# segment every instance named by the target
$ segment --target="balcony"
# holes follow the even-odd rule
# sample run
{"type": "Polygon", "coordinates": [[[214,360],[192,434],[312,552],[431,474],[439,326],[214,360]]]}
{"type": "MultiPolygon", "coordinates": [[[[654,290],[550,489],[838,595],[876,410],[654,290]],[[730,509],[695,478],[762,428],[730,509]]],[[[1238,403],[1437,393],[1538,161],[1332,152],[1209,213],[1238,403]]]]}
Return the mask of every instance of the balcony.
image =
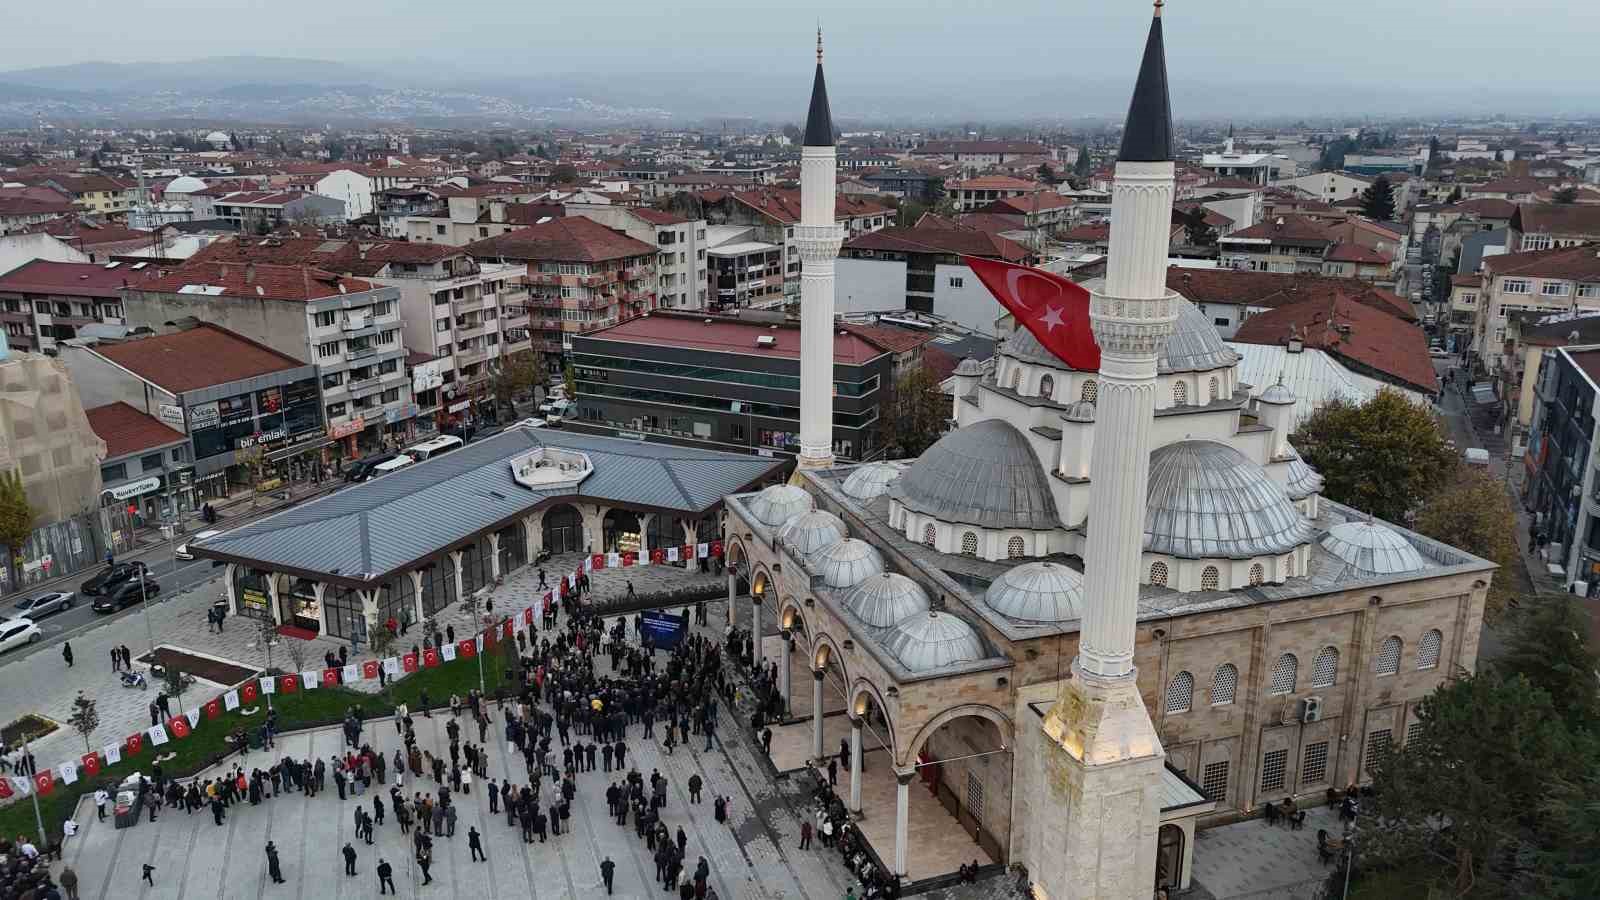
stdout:
{"type": "Polygon", "coordinates": [[[453,300],[451,304],[452,312],[457,315],[460,315],[478,311],[484,308],[485,302],[483,296],[453,300]]]}
{"type": "Polygon", "coordinates": [[[627,268],[623,272],[624,281],[633,281],[652,276],[654,271],[648,266],[635,266],[627,268]]]}
{"type": "Polygon", "coordinates": [[[483,335],[486,329],[486,323],[480,320],[467,324],[457,324],[454,329],[454,335],[457,340],[465,340],[483,335]]]}
{"type": "Polygon", "coordinates": [[[482,362],[490,357],[490,351],[484,348],[469,350],[459,351],[454,354],[454,359],[458,368],[467,366],[482,362]]]}
{"type": "Polygon", "coordinates": [[[347,346],[345,356],[348,360],[357,360],[373,356],[378,353],[380,348],[372,345],[361,347],[347,346]]]}
{"type": "Polygon", "coordinates": [[[583,286],[592,287],[597,287],[616,282],[618,279],[618,272],[614,271],[607,271],[580,277],[580,282],[583,286]]]}
{"type": "Polygon", "coordinates": [[[535,272],[529,272],[526,277],[527,283],[533,285],[547,285],[552,286],[561,284],[561,276],[557,273],[535,272]]]}

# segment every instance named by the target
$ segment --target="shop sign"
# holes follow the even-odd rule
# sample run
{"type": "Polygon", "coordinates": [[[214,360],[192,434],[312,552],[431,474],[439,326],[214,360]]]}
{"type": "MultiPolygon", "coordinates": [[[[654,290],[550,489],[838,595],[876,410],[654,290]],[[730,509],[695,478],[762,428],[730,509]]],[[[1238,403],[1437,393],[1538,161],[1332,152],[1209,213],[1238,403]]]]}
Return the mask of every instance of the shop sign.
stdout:
{"type": "Polygon", "coordinates": [[[42,568],[47,575],[53,563],[53,557],[48,554],[39,559],[25,561],[22,567],[24,575],[30,575],[42,568]]]}
{"type": "Polygon", "coordinates": [[[116,500],[126,500],[150,492],[159,488],[162,480],[156,476],[153,476],[108,489],[107,492],[116,500]]]}
{"type": "Polygon", "coordinates": [[[245,394],[217,401],[219,423],[225,426],[239,423],[255,417],[249,394],[245,394]]]}
{"type": "Polygon", "coordinates": [[[158,410],[158,419],[163,423],[181,432],[185,428],[183,411],[180,406],[169,404],[160,404],[158,410]]]}
{"type": "Polygon", "coordinates": [[[441,387],[443,383],[444,362],[439,359],[415,365],[412,370],[413,386],[414,392],[419,393],[441,387]]]}
{"type": "Polygon", "coordinates": [[[238,444],[239,449],[247,449],[259,445],[263,445],[287,438],[288,432],[286,426],[280,426],[258,432],[252,435],[248,435],[239,439],[238,444]]]}
{"type": "Polygon", "coordinates": [[[335,425],[328,429],[329,436],[334,439],[340,439],[363,431],[365,427],[364,417],[358,417],[342,425],[335,425]]]}
{"type": "Polygon", "coordinates": [[[245,588],[240,593],[240,598],[244,605],[260,611],[266,611],[269,607],[267,595],[261,590],[250,588],[245,588]]]}
{"type": "Polygon", "coordinates": [[[219,411],[217,402],[211,402],[189,407],[188,411],[190,427],[192,429],[200,429],[214,427],[219,423],[219,411]]]}
{"type": "Polygon", "coordinates": [[[419,411],[419,406],[414,403],[408,403],[396,408],[385,410],[384,416],[386,424],[394,424],[415,418],[419,411]]]}
{"type": "Polygon", "coordinates": [[[471,403],[471,400],[464,400],[451,404],[448,408],[448,412],[453,414],[462,412],[468,409],[471,403]]]}

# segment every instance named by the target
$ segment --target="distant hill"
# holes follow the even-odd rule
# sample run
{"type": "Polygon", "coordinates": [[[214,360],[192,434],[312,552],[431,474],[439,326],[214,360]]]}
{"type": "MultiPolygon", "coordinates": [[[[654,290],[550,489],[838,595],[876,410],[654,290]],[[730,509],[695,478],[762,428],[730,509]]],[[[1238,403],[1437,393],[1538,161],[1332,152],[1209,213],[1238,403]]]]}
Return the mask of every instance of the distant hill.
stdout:
{"type": "Polygon", "coordinates": [[[380,83],[391,80],[383,72],[330,61],[275,57],[238,56],[204,58],[195,60],[134,63],[91,62],[0,72],[0,81],[46,89],[95,93],[136,93],[170,91],[213,91],[243,84],[309,85],[380,83]]]}

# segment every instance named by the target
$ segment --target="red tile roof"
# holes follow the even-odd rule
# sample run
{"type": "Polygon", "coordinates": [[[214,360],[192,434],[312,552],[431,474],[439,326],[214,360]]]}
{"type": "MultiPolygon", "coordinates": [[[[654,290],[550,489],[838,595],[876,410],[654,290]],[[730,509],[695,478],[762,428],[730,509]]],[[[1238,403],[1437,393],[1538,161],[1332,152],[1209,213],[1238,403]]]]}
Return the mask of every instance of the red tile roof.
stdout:
{"type": "Polygon", "coordinates": [[[639,241],[582,216],[562,218],[488,238],[466,245],[465,250],[476,257],[490,257],[520,260],[594,262],[653,255],[657,252],[656,247],[639,241]]]}
{"type": "Polygon", "coordinates": [[[64,215],[73,212],[74,207],[71,201],[63,196],[54,201],[35,197],[0,193],[0,216],[64,215]]]}
{"type": "Polygon", "coordinates": [[[840,328],[875,345],[884,350],[898,354],[915,350],[931,342],[936,335],[928,332],[920,332],[891,326],[842,323],[840,328]]]}
{"type": "Polygon", "coordinates": [[[1427,339],[1420,327],[1338,293],[1322,297],[1303,300],[1245,318],[1232,340],[1244,344],[1283,345],[1292,337],[1299,337],[1307,349],[1319,349],[1357,368],[1425,393],[1438,393],[1439,384],[1428,350],[1427,339]]]}
{"type": "MultiPolygon", "coordinates": [[[[614,326],[584,335],[586,339],[607,340],[652,345],[662,345],[716,352],[748,354],[799,360],[801,347],[799,328],[787,325],[774,328],[768,323],[741,320],[729,317],[686,316],[658,313],[632,319],[614,326]],[[773,347],[758,347],[755,340],[761,336],[772,336],[776,341],[773,347]]],[[[834,356],[836,364],[858,365],[882,355],[885,351],[864,338],[840,329],[834,335],[834,356]]]]}
{"type": "Polygon", "coordinates": [[[254,263],[191,261],[156,280],[140,286],[140,290],[157,293],[199,293],[183,289],[192,286],[220,287],[223,295],[239,297],[294,301],[310,301],[338,295],[373,290],[371,282],[346,277],[312,266],[254,263]]]}
{"type": "Polygon", "coordinates": [[[681,216],[668,212],[645,207],[630,208],[629,213],[636,218],[653,225],[663,226],[687,224],[689,220],[681,216]]]}
{"type": "Polygon", "coordinates": [[[1110,222],[1090,223],[1079,225],[1061,234],[1060,239],[1067,242],[1094,243],[1104,243],[1109,241],[1110,231],[1110,222]]]}
{"type": "Polygon", "coordinates": [[[1482,276],[1477,273],[1471,273],[1467,274],[1456,274],[1451,276],[1451,282],[1452,286],[1470,287],[1479,287],[1482,283],[1482,276]]]}
{"type": "Polygon", "coordinates": [[[1041,191],[1043,186],[1036,182],[1024,180],[1002,175],[989,175],[946,184],[946,190],[1004,190],[1027,191],[1041,191]]]}
{"type": "Polygon", "coordinates": [[[1354,278],[1303,274],[1286,274],[1227,269],[1196,269],[1172,267],[1167,272],[1167,286],[1196,302],[1227,304],[1263,308],[1274,308],[1312,298],[1323,298],[1338,294],[1410,322],[1417,321],[1409,301],[1391,292],[1354,278]]]}
{"type": "Polygon", "coordinates": [[[1546,233],[1556,235],[1581,235],[1591,239],[1600,238],[1600,205],[1584,204],[1520,204],[1510,225],[1523,233],[1546,233]]]}
{"type": "Polygon", "coordinates": [[[1486,257],[1483,261],[1485,269],[1491,276],[1516,275],[1545,278],[1590,281],[1600,281],[1600,244],[1585,244],[1562,248],[1523,252],[1486,257]]]}
{"type": "Polygon", "coordinates": [[[41,231],[80,247],[92,247],[110,244],[140,241],[153,242],[152,232],[131,229],[117,224],[89,222],[77,216],[67,216],[35,226],[29,231],[41,231]]]}
{"type": "Polygon", "coordinates": [[[1227,236],[1222,240],[1237,239],[1267,239],[1275,241],[1293,241],[1311,243],[1329,241],[1323,225],[1310,218],[1294,215],[1282,215],[1256,224],[1227,236]]]}
{"type": "Polygon", "coordinates": [[[980,231],[1000,237],[1006,232],[1026,230],[1027,226],[1025,217],[1021,215],[1003,214],[987,212],[962,213],[956,221],[952,222],[927,212],[917,223],[917,227],[954,228],[966,228],[980,231]]]}
{"type": "MultiPolygon", "coordinates": [[[[801,195],[798,189],[765,188],[738,192],[732,195],[737,202],[781,224],[798,224],[801,216],[801,195]]],[[[864,216],[885,215],[894,212],[888,207],[853,195],[837,194],[835,209],[836,221],[864,216]]]]}
{"type": "Polygon", "coordinates": [[[149,266],[139,270],[132,269],[130,264],[122,263],[108,269],[105,264],[91,263],[58,262],[36,259],[0,276],[0,292],[14,292],[32,294],[49,294],[70,297],[91,297],[120,300],[120,288],[137,287],[154,280],[159,274],[157,269],[149,266]]]}
{"type": "Polygon", "coordinates": [[[949,253],[1020,262],[1031,254],[1028,248],[1012,240],[975,229],[965,228],[905,228],[895,227],[860,235],[850,240],[844,245],[846,249],[919,253],[949,253]]]}
{"type": "Polygon", "coordinates": [[[138,376],[175,394],[301,367],[302,363],[234,332],[208,323],[190,329],[118,343],[102,343],[94,346],[94,351],[138,376]]]}
{"type": "Polygon", "coordinates": [[[1376,265],[1392,263],[1392,258],[1380,252],[1351,242],[1339,242],[1329,249],[1324,258],[1329,261],[1376,265]]]}
{"type": "Polygon", "coordinates": [[[84,410],[95,434],[106,443],[106,459],[113,459],[185,440],[187,436],[122,401],[84,410]]]}
{"type": "Polygon", "coordinates": [[[1051,191],[1035,190],[1021,196],[992,201],[981,209],[981,211],[1005,214],[1026,214],[1062,208],[1075,205],[1076,201],[1051,191]]]}
{"type": "Polygon", "coordinates": [[[993,140],[950,141],[935,141],[926,142],[911,152],[918,154],[927,154],[950,155],[963,153],[978,154],[994,154],[998,153],[1013,154],[1047,155],[1049,151],[1044,144],[1033,142],[993,140]]]}
{"type": "Polygon", "coordinates": [[[1517,205],[1511,201],[1494,198],[1477,198],[1456,203],[1454,208],[1465,214],[1470,214],[1489,219],[1510,219],[1516,211],[1517,205]]]}

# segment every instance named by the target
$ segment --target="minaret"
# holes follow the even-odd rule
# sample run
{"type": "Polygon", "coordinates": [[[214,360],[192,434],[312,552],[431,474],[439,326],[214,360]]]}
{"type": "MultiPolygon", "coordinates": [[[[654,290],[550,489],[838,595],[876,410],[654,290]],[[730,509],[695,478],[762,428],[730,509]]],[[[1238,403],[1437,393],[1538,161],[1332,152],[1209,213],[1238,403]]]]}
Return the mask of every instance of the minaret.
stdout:
{"type": "Polygon", "coordinates": [[[1106,280],[1091,296],[1091,324],[1102,354],[1090,471],[1090,518],[1084,562],[1087,606],[1084,612],[1073,674],[1045,721],[1044,786],[1056,807],[1031,854],[1038,881],[1050,898],[1101,898],[1107,900],[1149,896],[1154,880],[1164,753],[1138,689],[1133,660],[1158,358],[1177,319],[1176,293],[1166,287],[1167,254],[1175,176],[1161,18],[1162,0],[1158,0],[1126,123],[1112,190],[1112,216],[1106,280]]]}
{"type": "Polygon", "coordinates": [[[801,286],[801,411],[799,468],[825,468],[833,465],[833,373],[835,286],[835,261],[844,237],[835,217],[836,175],[836,152],[822,64],[822,35],[819,27],[817,37],[817,64],[804,135],[801,163],[801,219],[794,238],[802,259],[801,286]]]}

